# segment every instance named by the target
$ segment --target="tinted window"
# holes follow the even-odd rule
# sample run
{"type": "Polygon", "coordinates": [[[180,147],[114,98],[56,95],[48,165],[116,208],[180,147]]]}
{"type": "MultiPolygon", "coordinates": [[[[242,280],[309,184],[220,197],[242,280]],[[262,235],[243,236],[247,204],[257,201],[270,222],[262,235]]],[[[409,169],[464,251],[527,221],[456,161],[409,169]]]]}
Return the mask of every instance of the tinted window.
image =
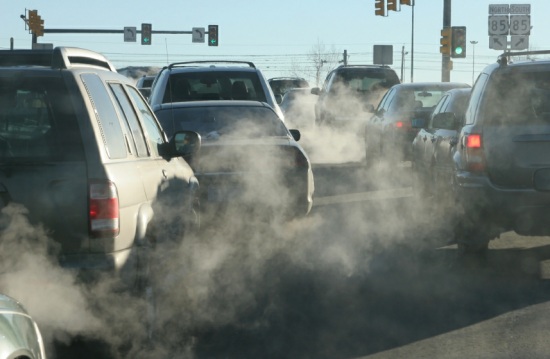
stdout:
{"type": "Polygon", "coordinates": [[[497,73],[492,77],[492,81],[488,84],[484,104],[482,109],[486,123],[513,124],[522,124],[546,122],[550,123],[550,70],[533,72],[521,71],[504,71],[497,73]]]}
{"type": "Polygon", "coordinates": [[[149,155],[141,127],[133,107],[124,90],[122,84],[109,84],[115,96],[120,107],[120,111],[124,115],[129,132],[132,137],[132,143],[136,149],[138,157],[145,157],[149,155]]]}
{"type": "Polygon", "coordinates": [[[140,116],[145,127],[145,134],[151,148],[152,153],[159,157],[158,150],[158,146],[164,143],[165,139],[163,131],[159,127],[155,117],[151,111],[149,107],[143,100],[138,91],[131,87],[127,87],[130,94],[132,98],[136,104],[141,116],[140,116]]]}
{"type": "Polygon", "coordinates": [[[175,131],[188,130],[197,132],[206,139],[224,135],[242,137],[275,136],[284,136],[288,134],[286,128],[282,122],[273,111],[267,108],[259,107],[211,107],[200,107],[178,108],[164,110],[157,113],[159,119],[166,133],[171,136],[175,131]]]}
{"type": "Polygon", "coordinates": [[[163,103],[186,101],[207,100],[251,100],[267,102],[266,95],[264,92],[257,73],[255,72],[223,71],[197,72],[175,73],[170,76],[164,96],[163,103]]]}
{"type": "Polygon", "coordinates": [[[70,96],[61,78],[34,77],[30,78],[19,77],[15,78],[8,78],[0,77],[0,157],[2,160],[19,159],[68,160],[79,160],[84,158],[80,132],[70,96]]]}
{"type": "Polygon", "coordinates": [[[86,88],[95,111],[96,118],[100,126],[108,156],[113,159],[125,158],[127,155],[127,151],[124,140],[124,137],[119,119],[113,103],[110,96],[101,79],[96,74],[83,74],[81,77],[86,88]]]}

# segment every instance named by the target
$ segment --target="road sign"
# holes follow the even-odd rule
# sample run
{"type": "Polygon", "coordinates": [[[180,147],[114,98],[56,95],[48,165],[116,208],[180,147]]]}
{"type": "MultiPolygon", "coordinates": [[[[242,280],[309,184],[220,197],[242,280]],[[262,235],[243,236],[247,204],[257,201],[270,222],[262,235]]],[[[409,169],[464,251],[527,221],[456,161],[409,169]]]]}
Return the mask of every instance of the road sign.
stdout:
{"type": "Polygon", "coordinates": [[[512,14],[530,14],[531,10],[531,5],[529,4],[511,4],[510,6],[509,13],[512,14]]]}
{"type": "Polygon", "coordinates": [[[196,27],[192,28],[192,42],[195,43],[204,43],[205,41],[205,28],[203,27],[196,27]]]}
{"type": "Polygon", "coordinates": [[[507,37],[506,35],[503,35],[499,36],[490,36],[489,39],[489,47],[490,49],[501,50],[506,50],[507,44],[507,37]]]}
{"type": "Polygon", "coordinates": [[[393,63],[393,45],[373,45],[373,64],[388,65],[392,65],[393,63]]]}
{"type": "Polygon", "coordinates": [[[509,14],[509,8],[510,8],[509,4],[490,4],[489,7],[489,14],[493,15],[508,14],[509,14]]]}
{"type": "Polygon", "coordinates": [[[136,32],[136,27],[124,27],[124,42],[136,42],[136,36],[137,30],[136,32]]]}
{"type": "Polygon", "coordinates": [[[491,15],[488,19],[488,32],[489,36],[496,35],[508,35],[509,31],[509,15],[491,15]]]}
{"type": "Polygon", "coordinates": [[[523,50],[528,49],[529,43],[529,36],[527,35],[512,35],[511,38],[511,49],[514,50],[523,50]]]}
{"type": "Polygon", "coordinates": [[[530,15],[510,15],[510,35],[529,35],[531,27],[530,22],[530,15]]]}

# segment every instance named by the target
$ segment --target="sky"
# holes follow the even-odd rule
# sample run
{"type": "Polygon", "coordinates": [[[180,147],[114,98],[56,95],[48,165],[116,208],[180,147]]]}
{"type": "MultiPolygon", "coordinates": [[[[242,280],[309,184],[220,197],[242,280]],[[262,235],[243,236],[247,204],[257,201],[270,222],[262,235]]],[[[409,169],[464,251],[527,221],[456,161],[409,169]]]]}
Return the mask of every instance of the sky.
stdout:
{"type": "MultiPolygon", "coordinates": [[[[267,78],[298,75],[307,78],[314,87],[313,64],[308,55],[320,50],[324,54],[335,54],[342,59],[345,50],[348,55],[348,65],[373,64],[373,45],[393,45],[393,67],[400,76],[403,68],[403,82],[441,81],[440,33],[443,22],[443,0],[417,0],[414,8],[404,5],[396,12],[391,12],[385,17],[375,15],[375,0],[281,0],[273,1],[232,0],[186,1],[182,0],[132,1],[33,0],[21,1],[4,0],[0,13],[0,49],[9,49],[12,37],[15,49],[31,48],[32,37],[20,16],[30,9],[37,10],[44,22],[45,29],[109,29],[121,30],[132,25],[141,29],[141,23],[152,23],[152,45],[141,45],[139,34],[136,42],[124,42],[123,34],[65,34],[47,33],[37,39],[39,43],[50,43],[56,46],[71,46],[87,48],[103,53],[119,68],[130,66],[148,66],[161,67],[173,62],[215,59],[253,61],[267,78]],[[190,31],[195,27],[207,27],[212,24],[219,26],[219,46],[215,47],[202,43],[193,43],[191,34],[155,34],[154,31],[190,31]]],[[[550,0],[513,1],[452,0],[451,22],[453,26],[467,26],[467,50],[465,59],[454,59],[450,80],[470,83],[485,66],[494,62],[502,51],[489,49],[488,20],[490,4],[531,4],[531,29],[529,40],[530,50],[550,49],[550,23],[546,20],[550,11],[550,0]],[[469,41],[478,41],[475,46],[469,41]]],[[[322,70],[326,73],[329,69],[326,65],[322,70]]]]}

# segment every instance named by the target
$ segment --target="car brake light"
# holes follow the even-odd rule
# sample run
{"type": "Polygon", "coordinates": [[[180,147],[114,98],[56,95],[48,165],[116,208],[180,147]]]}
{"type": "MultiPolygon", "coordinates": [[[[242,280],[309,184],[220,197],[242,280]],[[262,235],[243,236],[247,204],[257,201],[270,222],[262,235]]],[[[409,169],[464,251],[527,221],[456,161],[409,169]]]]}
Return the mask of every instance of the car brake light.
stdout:
{"type": "Polygon", "coordinates": [[[119,203],[117,190],[115,185],[109,181],[99,181],[90,183],[89,188],[89,208],[90,230],[91,235],[94,237],[117,236],[120,230],[119,215],[119,203]]]}
{"type": "Polygon", "coordinates": [[[394,127],[400,130],[406,131],[410,131],[413,130],[411,121],[398,121],[394,123],[394,127]]]}
{"type": "Polygon", "coordinates": [[[485,163],[483,155],[482,140],[481,134],[468,134],[465,138],[466,158],[467,170],[474,172],[483,172],[485,169],[485,163]]]}

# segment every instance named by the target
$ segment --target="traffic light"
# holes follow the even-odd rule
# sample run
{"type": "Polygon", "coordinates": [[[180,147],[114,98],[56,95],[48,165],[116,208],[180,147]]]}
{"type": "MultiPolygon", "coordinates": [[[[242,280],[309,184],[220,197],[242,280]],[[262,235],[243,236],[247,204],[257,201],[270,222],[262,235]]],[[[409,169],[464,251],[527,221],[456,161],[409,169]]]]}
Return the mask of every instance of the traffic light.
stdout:
{"type": "Polygon", "coordinates": [[[37,10],[28,10],[28,24],[29,28],[34,35],[39,36],[43,36],[43,35],[44,25],[43,27],[44,22],[38,14],[37,10]]]}
{"type": "Polygon", "coordinates": [[[208,28],[208,46],[218,46],[218,25],[209,25],[208,28]]]}
{"type": "Polygon", "coordinates": [[[36,36],[43,36],[44,32],[44,20],[42,20],[40,15],[37,15],[36,19],[36,23],[35,30],[34,32],[36,36]]]}
{"type": "Polygon", "coordinates": [[[441,34],[440,45],[441,43],[440,49],[440,53],[443,54],[449,55],[451,51],[450,52],[451,46],[451,35],[452,37],[451,29],[450,27],[446,27],[441,30],[441,34]]]}
{"type": "Polygon", "coordinates": [[[386,0],[375,0],[375,15],[378,16],[385,16],[386,0]]]}
{"type": "Polygon", "coordinates": [[[398,0],[387,0],[387,7],[388,11],[397,11],[397,6],[398,0]]]}
{"type": "Polygon", "coordinates": [[[141,44],[144,45],[151,45],[152,41],[152,24],[146,23],[142,23],[141,26],[141,44]]]}
{"type": "Polygon", "coordinates": [[[456,58],[466,58],[466,26],[456,26],[452,28],[451,57],[456,58]]]}
{"type": "Polygon", "coordinates": [[[413,1],[415,0],[400,0],[400,4],[403,5],[409,5],[409,6],[413,5],[413,1]]]}

